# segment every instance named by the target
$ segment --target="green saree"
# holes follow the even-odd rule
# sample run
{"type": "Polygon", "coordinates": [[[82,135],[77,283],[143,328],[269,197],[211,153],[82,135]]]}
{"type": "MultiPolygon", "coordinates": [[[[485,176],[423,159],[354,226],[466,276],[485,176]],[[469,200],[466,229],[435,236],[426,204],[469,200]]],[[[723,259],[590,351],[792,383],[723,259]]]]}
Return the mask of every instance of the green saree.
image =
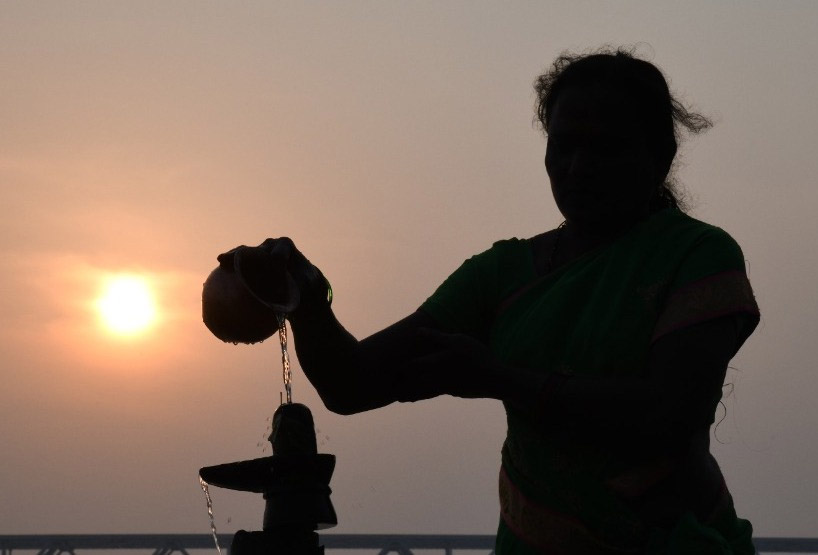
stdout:
{"type": "MultiPolygon", "coordinates": [[[[692,218],[675,209],[665,209],[638,224],[611,244],[605,245],[542,277],[535,272],[530,240],[514,239],[496,242],[492,248],[467,260],[421,307],[447,329],[484,339],[498,359],[510,365],[569,376],[616,378],[645,376],[650,345],[667,333],[726,315],[745,314],[750,325],[744,326],[736,351],[758,323],[758,310],[746,275],[743,254],[734,240],[722,230],[692,218]]],[[[545,434],[530,417],[507,405],[508,433],[502,452],[500,491],[501,518],[497,540],[496,554],[541,553],[575,554],[658,553],[742,554],[753,553],[750,522],[737,518],[727,489],[712,517],[704,523],[691,514],[683,515],[671,528],[658,529],[647,525],[613,492],[616,481],[650,481],[663,474],[662,461],[651,461],[639,468],[597,443],[577,438],[545,434]]],[[[714,409],[722,392],[712,390],[707,405],[714,409]]]]}

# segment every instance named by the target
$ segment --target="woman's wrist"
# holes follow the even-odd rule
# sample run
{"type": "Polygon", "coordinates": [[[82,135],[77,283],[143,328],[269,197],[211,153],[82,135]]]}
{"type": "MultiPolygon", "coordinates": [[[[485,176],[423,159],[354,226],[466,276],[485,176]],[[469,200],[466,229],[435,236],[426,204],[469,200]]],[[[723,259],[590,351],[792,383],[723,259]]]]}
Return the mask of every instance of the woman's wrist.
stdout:
{"type": "Polygon", "coordinates": [[[310,268],[293,272],[293,276],[298,287],[299,293],[299,300],[297,310],[303,309],[310,310],[330,305],[332,301],[332,290],[329,282],[321,271],[313,265],[308,263],[310,268]]]}

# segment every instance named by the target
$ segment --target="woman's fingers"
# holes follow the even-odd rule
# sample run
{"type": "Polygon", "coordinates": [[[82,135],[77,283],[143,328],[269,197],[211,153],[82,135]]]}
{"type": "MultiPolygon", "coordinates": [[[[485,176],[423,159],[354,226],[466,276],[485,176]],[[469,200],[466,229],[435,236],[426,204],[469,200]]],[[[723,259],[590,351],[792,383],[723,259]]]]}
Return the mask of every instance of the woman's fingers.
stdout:
{"type": "Polygon", "coordinates": [[[422,351],[431,348],[437,351],[446,350],[458,351],[467,359],[472,353],[486,349],[481,343],[468,335],[455,333],[449,333],[435,329],[426,327],[422,327],[417,329],[417,335],[420,345],[422,351]]]}
{"type": "Polygon", "coordinates": [[[293,256],[294,252],[298,252],[293,241],[288,236],[274,239],[268,238],[259,246],[267,251],[272,258],[287,261],[293,256]]]}
{"type": "Polygon", "coordinates": [[[399,378],[396,385],[399,400],[412,401],[430,398],[445,394],[466,398],[489,397],[497,372],[496,363],[490,350],[483,344],[470,336],[463,334],[452,334],[430,328],[419,328],[417,334],[419,355],[409,360],[397,371],[399,378]]]}
{"type": "Polygon", "coordinates": [[[409,402],[432,398],[446,394],[458,396],[469,388],[467,372],[463,370],[468,364],[468,360],[456,345],[464,341],[455,334],[451,334],[427,328],[420,328],[417,333],[421,343],[419,351],[424,353],[410,359],[397,370],[398,377],[395,387],[398,401],[409,402]]]}
{"type": "Polygon", "coordinates": [[[267,239],[261,245],[275,263],[282,263],[298,284],[302,289],[310,286],[319,277],[319,273],[317,269],[298,249],[289,237],[282,237],[275,239],[267,239]]]}
{"type": "Polygon", "coordinates": [[[419,340],[429,346],[442,347],[446,347],[454,343],[456,340],[457,335],[426,327],[419,327],[416,333],[419,340]]]}
{"type": "Polygon", "coordinates": [[[224,253],[222,253],[217,256],[217,260],[221,268],[232,270],[234,265],[234,259],[236,254],[239,250],[249,248],[244,245],[240,245],[224,253]]]}

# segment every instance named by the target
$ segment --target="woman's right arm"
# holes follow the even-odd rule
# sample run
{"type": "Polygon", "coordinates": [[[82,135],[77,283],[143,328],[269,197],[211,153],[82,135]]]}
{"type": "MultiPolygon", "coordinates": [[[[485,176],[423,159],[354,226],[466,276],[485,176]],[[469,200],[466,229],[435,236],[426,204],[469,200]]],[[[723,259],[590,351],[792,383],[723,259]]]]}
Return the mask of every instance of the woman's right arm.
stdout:
{"type": "Polygon", "coordinates": [[[437,328],[437,322],[424,311],[417,311],[383,330],[363,340],[358,340],[341,325],[328,303],[304,303],[289,317],[294,337],[295,347],[299,362],[306,376],[316,389],[328,409],[339,414],[354,414],[385,406],[397,400],[398,394],[395,388],[399,368],[418,353],[417,330],[422,327],[437,328]]]}
{"type": "Polygon", "coordinates": [[[412,358],[420,354],[418,332],[421,327],[438,329],[438,324],[432,316],[420,310],[365,339],[359,341],[338,321],[330,305],[331,297],[328,283],[321,272],[295,246],[289,238],[267,239],[254,251],[258,254],[264,253],[266,263],[258,265],[272,275],[280,275],[281,270],[270,272],[270,268],[286,269],[298,286],[300,297],[298,307],[288,315],[294,338],[294,343],[300,366],[328,409],[339,414],[353,414],[385,406],[397,400],[399,394],[394,390],[401,368],[412,358]]]}
{"type": "MultiPolygon", "coordinates": [[[[448,394],[466,397],[497,397],[497,384],[509,381],[497,379],[498,367],[482,341],[471,336],[459,338],[451,349],[448,341],[441,342],[433,332],[447,332],[429,312],[419,310],[360,342],[341,325],[330,307],[331,294],[323,274],[299,252],[289,238],[268,239],[257,247],[240,247],[219,256],[220,264],[229,268],[235,263],[245,283],[256,296],[270,306],[286,306],[293,333],[295,348],[301,367],[328,409],[339,414],[352,414],[382,407],[398,400],[413,401],[448,394]],[[293,282],[298,294],[291,294],[287,281],[293,282]]],[[[245,319],[233,313],[232,322],[239,327],[245,327],[245,319]]]]}

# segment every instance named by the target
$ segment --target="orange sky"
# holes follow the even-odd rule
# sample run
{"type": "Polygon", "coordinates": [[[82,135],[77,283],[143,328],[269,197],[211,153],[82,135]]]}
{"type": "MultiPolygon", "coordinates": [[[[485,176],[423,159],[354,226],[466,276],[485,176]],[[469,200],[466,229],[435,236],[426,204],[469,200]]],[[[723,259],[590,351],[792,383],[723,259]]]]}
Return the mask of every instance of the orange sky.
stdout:
{"type": "MultiPolygon", "coordinates": [[[[542,164],[544,140],[532,124],[532,80],[561,50],[634,42],[667,73],[675,90],[717,122],[713,130],[685,145],[678,174],[694,201],[694,216],[725,228],[742,244],[763,316],[762,325],[735,361],[734,388],[714,448],[742,514],[753,520],[758,535],[815,536],[815,404],[816,250],[817,110],[815,106],[818,5],[810,2],[736,3],[635,1],[610,3],[352,2],[305,5],[299,2],[16,2],[0,7],[0,122],[0,264],[0,370],[5,388],[0,410],[0,444],[5,445],[0,483],[0,533],[208,532],[208,522],[196,472],[201,466],[261,456],[259,443],[282,388],[277,346],[232,347],[213,338],[200,321],[200,286],[223,249],[288,234],[333,282],[336,312],[352,332],[364,336],[411,312],[464,259],[500,238],[532,235],[559,224],[542,164]],[[155,282],[161,319],[148,333],[124,342],[101,329],[92,308],[106,274],[138,272],[155,282]]],[[[493,533],[497,516],[495,484],[505,424],[497,402],[442,399],[344,418],[325,411],[295,364],[294,398],[314,410],[322,450],[339,457],[333,485],[341,532],[493,533]]],[[[213,491],[219,531],[260,527],[261,496],[213,491]]]]}

